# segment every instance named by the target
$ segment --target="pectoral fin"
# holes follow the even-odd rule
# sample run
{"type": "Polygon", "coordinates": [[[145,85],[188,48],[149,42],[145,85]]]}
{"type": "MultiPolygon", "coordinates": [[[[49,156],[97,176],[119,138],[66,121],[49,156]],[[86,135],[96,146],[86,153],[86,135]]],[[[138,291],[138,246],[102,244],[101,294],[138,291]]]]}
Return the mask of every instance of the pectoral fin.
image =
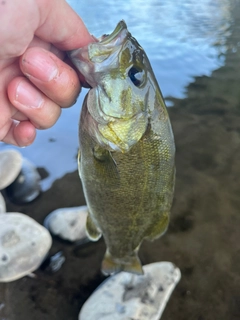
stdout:
{"type": "Polygon", "coordinates": [[[119,185],[119,181],[120,181],[118,168],[113,156],[111,152],[97,145],[93,148],[93,155],[96,161],[96,163],[95,167],[96,167],[98,171],[100,171],[102,178],[106,180],[104,182],[110,183],[110,179],[113,183],[113,187],[117,187],[119,185]]]}
{"type": "Polygon", "coordinates": [[[123,271],[139,275],[143,275],[143,271],[141,263],[138,257],[136,252],[134,252],[133,256],[130,256],[123,259],[115,259],[108,250],[107,250],[105,254],[104,259],[102,263],[102,272],[106,275],[110,275],[123,271]]]}
{"type": "Polygon", "coordinates": [[[89,213],[88,214],[86,224],[86,231],[88,236],[90,240],[94,241],[98,241],[102,235],[101,233],[95,225],[89,213]]]}

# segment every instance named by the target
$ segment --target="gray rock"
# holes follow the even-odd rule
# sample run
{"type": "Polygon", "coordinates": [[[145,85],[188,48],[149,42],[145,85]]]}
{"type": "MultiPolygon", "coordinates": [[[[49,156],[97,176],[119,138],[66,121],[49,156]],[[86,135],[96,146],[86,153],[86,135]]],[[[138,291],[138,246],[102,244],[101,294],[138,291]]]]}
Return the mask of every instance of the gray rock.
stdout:
{"type": "Polygon", "coordinates": [[[170,262],[158,262],[143,266],[144,276],[138,276],[123,272],[109,278],[95,291],[85,303],[82,308],[79,315],[79,320],[126,320],[130,319],[145,320],[159,320],[172,293],[181,276],[179,269],[170,262]]]}
{"type": "Polygon", "coordinates": [[[31,218],[21,213],[11,212],[13,213],[1,213],[0,216],[0,282],[9,282],[21,278],[37,269],[45,258],[52,244],[52,240],[48,230],[31,218]]]}
{"type": "Polygon", "coordinates": [[[5,201],[0,191],[0,213],[2,213],[6,212],[6,206],[5,201]]]}
{"type": "Polygon", "coordinates": [[[21,170],[18,176],[13,183],[6,188],[6,193],[9,199],[13,202],[19,204],[23,204],[28,203],[32,201],[38,197],[41,191],[40,182],[41,178],[34,164],[25,158],[23,158],[21,170]]]}
{"type": "Polygon", "coordinates": [[[56,235],[66,240],[73,241],[79,241],[77,240],[87,241],[88,237],[87,237],[85,228],[88,211],[86,206],[79,206],[81,207],[62,208],[55,210],[46,217],[44,224],[52,234],[56,235]]]}
{"type": "Polygon", "coordinates": [[[63,252],[59,251],[61,252],[57,252],[54,256],[53,254],[50,258],[50,262],[48,267],[48,271],[49,270],[54,273],[55,272],[59,271],[61,268],[66,259],[63,255],[63,252]]]}
{"type": "Polygon", "coordinates": [[[16,178],[19,174],[22,166],[22,155],[18,152],[16,150],[10,149],[9,150],[5,150],[0,152],[0,190],[5,188],[11,184],[16,178]]]}

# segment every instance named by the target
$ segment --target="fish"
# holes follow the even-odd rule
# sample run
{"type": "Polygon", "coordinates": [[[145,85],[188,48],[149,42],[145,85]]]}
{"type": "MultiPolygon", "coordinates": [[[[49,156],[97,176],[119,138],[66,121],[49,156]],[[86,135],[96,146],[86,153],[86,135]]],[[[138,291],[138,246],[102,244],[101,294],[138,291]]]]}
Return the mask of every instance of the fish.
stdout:
{"type": "Polygon", "coordinates": [[[79,126],[79,147],[78,168],[88,209],[88,216],[86,224],[86,230],[90,240],[97,241],[102,235],[106,245],[106,251],[101,267],[103,274],[110,275],[123,271],[135,274],[143,274],[141,262],[138,256],[138,251],[144,239],[152,241],[160,237],[167,230],[174,192],[175,176],[175,146],[173,133],[167,109],[164,100],[147,55],[141,46],[128,30],[126,24],[122,19],[111,34],[102,36],[98,40],[84,47],[70,51],[69,56],[72,62],[85,79],[90,88],[84,100],[81,111],[79,126]]]}

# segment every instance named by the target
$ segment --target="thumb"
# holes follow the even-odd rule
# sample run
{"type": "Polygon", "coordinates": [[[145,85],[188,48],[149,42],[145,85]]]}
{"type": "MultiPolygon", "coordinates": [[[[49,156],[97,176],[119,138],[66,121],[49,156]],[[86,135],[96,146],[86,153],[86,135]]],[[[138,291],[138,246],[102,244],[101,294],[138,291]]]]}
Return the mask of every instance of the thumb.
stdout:
{"type": "Polygon", "coordinates": [[[81,19],[68,4],[65,0],[13,0],[9,1],[0,1],[0,59],[14,57],[22,55],[34,38],[34,36],[37,36],[47,43],[51,43],[58,48],[64,51],[74,49],[85,45],[93,41],[93,40],[86,27],[81,19]]]}

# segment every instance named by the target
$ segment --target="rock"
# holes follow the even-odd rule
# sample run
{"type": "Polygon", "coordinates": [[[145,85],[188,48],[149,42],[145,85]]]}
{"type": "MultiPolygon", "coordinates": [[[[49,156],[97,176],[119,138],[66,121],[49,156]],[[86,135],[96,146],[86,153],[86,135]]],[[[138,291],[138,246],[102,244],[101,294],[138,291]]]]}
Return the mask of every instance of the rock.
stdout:
{"type": "Polygon", "coordinates": [[[49,257],[44,263],[41,267],[41,268],[45,266],[43,265],[46,264],[44,270],[48,271],[46,272],[54,273],[60,270],[62,266],[66,259],[62,251],[60,251],[55,254],[49,257]]]}
{"type": "Polygon", "coordinates": [[[32,201],[38,197],[41,191],[40,182],[41,178],[35,166],[28,160],[24,158],[23,158],[21,170],[18,176],[14,182],[6,188],[6,193],[9,199],[13,202],[19,204],[23,204],[28,203],[32,201]]]}
{"type": "Polygon", "coordinates": [[[158,262],[143,266],[144,276],[138,276],[123,272],[109,278],[102,283],[84,304],[79,315],[79,320],[125,320],[129,319],[146,320],[159,320],[171,295],[171,294],[181,277],[180,270],[170,262],[158,262]]]}
{"type": "Polygon", "coordinates": [[[5,150],[0,152],[0,190],[4,189],[5,188],[11,184],[16,178],[19,174],[22,166],[22,156],[18,151],[11,149],[7,150],[5,150]]]}
{"type": "Polygon", "coordinates": [[[55,210],[48,215],[45,220],[44,224],[53,235],[56,235],[63,239],[71,241],[76,241],[80,240],[84,241],[88,241],[88,239],[85,228],[88,211],[86,206],[79,206],[81,207],[62,208],[55,210]]]}
{"type": "Polygon", "coordinates": [[[0,282],[8,282],[16,280],[27,275],[37,269],[45,258],[52,244],[52,240],[48,230],[31,218],[21,213],[12,212],[10,213],[1,213],[0,216],[0,282]]]}
{"type": "Polygon", "coordinates": [[[1,193],[0,194],[0,213],[2,213],[6,212],[6,206],[5,201],[1,193]]]}

